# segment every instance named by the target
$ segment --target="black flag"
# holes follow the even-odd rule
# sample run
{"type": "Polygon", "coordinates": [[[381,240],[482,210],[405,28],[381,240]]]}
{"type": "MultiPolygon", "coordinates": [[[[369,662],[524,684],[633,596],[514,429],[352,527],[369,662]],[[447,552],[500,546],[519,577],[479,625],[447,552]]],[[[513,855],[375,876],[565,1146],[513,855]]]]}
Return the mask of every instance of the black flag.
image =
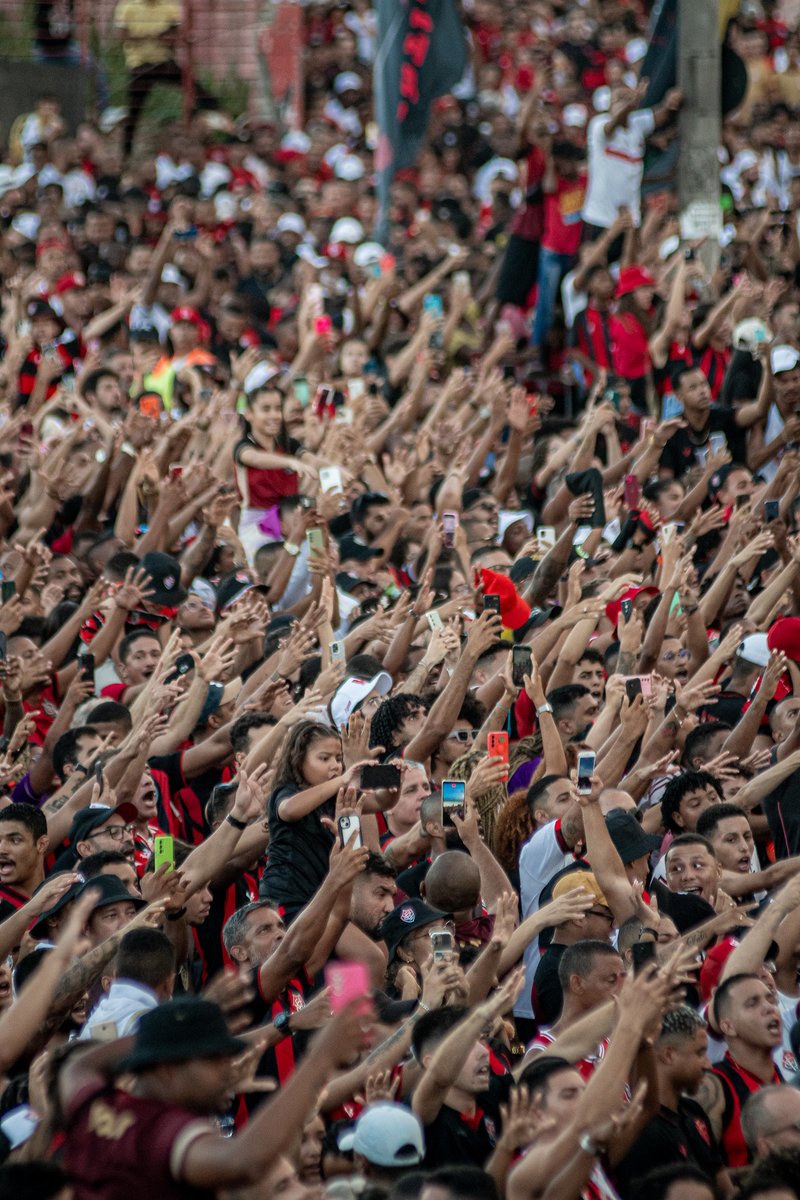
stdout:
{"type": "Polygon", "coordinates": [[[430,108],[434,99],[451,91],[463,75],[467,62],[466,38],[455,0],[377,0],[378,30],[378,47],[374,70],[375,113],[378,126],[378,143],[375,156],[378,185],[379,213],[377,235],[383,241],[387,232],[390,187],[396,171],[415,164],[426,133],[430,108]]]}

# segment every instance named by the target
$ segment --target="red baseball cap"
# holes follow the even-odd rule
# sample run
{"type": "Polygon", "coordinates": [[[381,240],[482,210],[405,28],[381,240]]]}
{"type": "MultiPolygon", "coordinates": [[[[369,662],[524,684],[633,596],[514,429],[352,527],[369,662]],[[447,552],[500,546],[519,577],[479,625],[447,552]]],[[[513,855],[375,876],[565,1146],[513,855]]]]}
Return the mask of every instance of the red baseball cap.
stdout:
{"type": "Polygon", "coordinates": [[[621,611],[621,604],[623,600],[629,600],[634,601],[639,595],[646,594],[652,596],[658,595],[659,591],[656,587],[649,585],[646,586],[630,588],[621,596],[619,600],[612,601],[607,604],[605,609],[606,615],[615,627],[618,624],[621,611]]]}
{"type": "Polygon", "coordinates": [[[518,594],[513,583],[509,578],[489,569],[482,569],[480,573],[483,586],[484,594],[497,594],[500,598],[500,616],[505,627],[516,630],[526,623],[530,617],[530,607],[518,594]]]}
{"type": "Polygon", "coordinates": [[[53,290],[53,294],[57,295],[61,295],[74,290],[81,290],[85,289],[87,285],[85,276],[79,272],[71,272],[60,277],[57,281],[53,290]]]}
{"type": "Polygon", "coordinates": [[[627,267],[623,267],[620,271],[616,289],[616,297],[621,298],[633,292],[641,287],[654,287],[656,281],[650,273],[642,266],[637,263],[627,267]]]}

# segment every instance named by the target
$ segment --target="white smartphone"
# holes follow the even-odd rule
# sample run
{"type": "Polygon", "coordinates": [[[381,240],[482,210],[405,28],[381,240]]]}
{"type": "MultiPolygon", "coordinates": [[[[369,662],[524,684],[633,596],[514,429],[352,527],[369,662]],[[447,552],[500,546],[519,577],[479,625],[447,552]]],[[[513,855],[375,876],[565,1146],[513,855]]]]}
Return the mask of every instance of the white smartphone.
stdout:
{"type": "Polygon", "coordinates": [[[321,491],[326,494],[343,494],[343,487],[341,473],[338,467],[321,467],[319,470],[319,475],[321,491]]]}
{"type": "Polygon", "coordinates": [[[426,614],[426,619],[430,629],[434,631],[443,627],[443,623],[441,617],[437,611],[431,611],[426,614]]]}
{"type": "Polygon", "coordinates": [[[724,433],[711,433],[709,437],[709,446],[712,453],[716,454],[726,449],[727,447],[727,441],[724,433]]]}
{"type": "Polygon", "coordinates": [[[556,544],[556,531],[554,527],[546,526],[536,528],[536,536],[540,543],[545,546],[550,550],[554,548],[556,544]]]}
{"type": "Polygon", "coordinates": [[[591,795],[591,782],[595,767],[596,756],[593,751],[582,751],[578,753],[577,768],[577,790],[580,795],[591,795]]]}
{"type": "Polygon", "coordinates": [[[677,531],[677,525],[674,523],[669,523],[662,526],[661,535],[661,539],[664,545],[669,544],[673,539],[677,531]]]}
{"type": "Polygon", "coordinates": [[[329,649],[332,662],[337,663],[345,663],[346,657],[346,652],[344,642],[338,641],[332,641],[329,645],[329,649]]]}
{"type": "Polygon", "coordinates": [[[343,815],[338,818],[337,824],[341,845],[344,846],[350,842],[354,842],[355,848],[360,849],[362,845],[360,822],[358,816],[354,815],[343,815]]]}

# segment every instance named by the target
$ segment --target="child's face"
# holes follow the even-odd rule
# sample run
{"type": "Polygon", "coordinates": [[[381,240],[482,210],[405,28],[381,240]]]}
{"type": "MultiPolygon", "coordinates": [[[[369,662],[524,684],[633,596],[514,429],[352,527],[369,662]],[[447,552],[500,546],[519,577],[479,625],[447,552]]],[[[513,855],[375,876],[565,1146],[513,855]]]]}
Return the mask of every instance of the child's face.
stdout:
{"type": "Polygon", "coordinates": [[[327,782],[335,778],[342,773],[343,763],[341,744],[338,738],[333,736],[316,741],[307,751],[303,763],[302,773],[307,783],[311,786],[316,786],[327,782]]]}

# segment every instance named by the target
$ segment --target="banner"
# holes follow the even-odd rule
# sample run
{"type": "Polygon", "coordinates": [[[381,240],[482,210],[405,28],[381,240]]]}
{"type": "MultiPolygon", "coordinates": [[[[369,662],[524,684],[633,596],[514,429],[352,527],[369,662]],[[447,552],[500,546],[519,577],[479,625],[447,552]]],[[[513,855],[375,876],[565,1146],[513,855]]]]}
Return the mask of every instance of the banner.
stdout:
{"type": "Polygon", "coordinates": [[[374,70],[375,115],[378,127],[378,142],[375,155],[378,189],[379,211],[376,235],[382,241],[388,232],[389,195],[395,172],[415,163],[425,138],[431,104],[436,97],[446,94],[459,82],[467,66],[466,38],[455,0],[377,0],[378,46],[374,70]]]}

